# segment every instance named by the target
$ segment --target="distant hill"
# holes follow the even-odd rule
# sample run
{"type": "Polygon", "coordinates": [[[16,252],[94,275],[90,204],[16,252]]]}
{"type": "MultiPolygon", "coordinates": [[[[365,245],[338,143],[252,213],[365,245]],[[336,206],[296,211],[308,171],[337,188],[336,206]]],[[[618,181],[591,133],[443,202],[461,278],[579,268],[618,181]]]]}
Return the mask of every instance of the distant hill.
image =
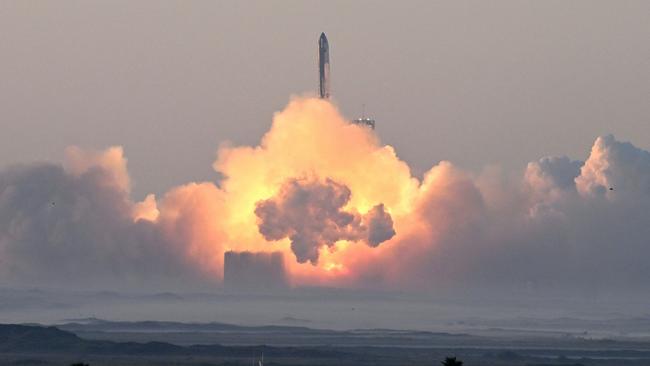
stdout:
{"type": "Polygon", "coordinates": [[[63,331],[53,327],[28,326],[24,325],[0,325],[0,352],[31,352],[34,350],[39,350],[43,352],[47,352],[53,349],[60,350],[70,350],[79,348],[86,343],[74,334],[69,332],[63,331]]]}
{"type": "MultiPolygon", "coordinates": [[[[176,332],[189,331],[195,332],[208,331],[212,332],[219,331],[234,331],[238,330],[252,332],[278,331],[293,332],[304,332],[313,331],[310,328],[298,326],[280,326],[276,325],[260,326],[242,326],[225,323],[214,322],[206,323],[189,323],[165,321],[135,321],[131,322],[123,321],[111,321],[94,318],[87,318],[85,319],[71,319],[72,321],[68,323],[57,325],[58,328],[74,332],[79,331],[141,331],[153,332],[158,331],[178,331],[176,332]]],[[[318,330],[318,333],[329,332],[325,330],[318,330]]]]}
{"type": "MultiPolygon", "coordinates": [[[[130,342],[84,339],[69,331],[47,326],[6,324],[0,326],[0,364],[25,365],[60,365],[71,364],[64,360],[81,359],[91,364],[140,365],[165,364],[202,365],[213,364],[250,365],[252,358],[262,354],[269,360],[268,365],[295,365],[380,366],[433,364],[451,354],[460,356],[469,364],[485,364],[505,366],[521,366],[535,364],[549,364],[549,355],[561,361],[551,360],[552,365],[567,364],[563,360],[579,359],[581,365],[590,366],[621,365],[646,366],[650,357],[650,350],[620,349],[621,344],[615,349],[605,349],[600,342],[592,342],[593,349],[568,349],[565,342],[557,342],[551,347],[513,348],[511,343],[504,347],[493,348],[465,346],[463,336],[443,336],[457,339],[454,345],[442,347],[431,341],[432,333],[403,332],[378,329],[346,332],[348,337],[352,334],[361,338],[367,338],[379,333],[382,342],[392,337],[406,337],[412,341],[419,333],[430,340],[427,347],[405,347],[348,345],[294,346],[228,346],[213,344],[184,346],[163,342],[130,342]]],[[[343,339],[350,342],[354,338],[343,339]]]]}
{"type": "Polygon", "coordinates": [[[107,341],[85,340],[80,338],[73,333],[61,330],[55,327],[46,327],[8,324],[10,325],[0,325],[0,352],[7,353],[78,353],[101,354],[182,354],[188,352],[182,347],[158,342],[140,343],[120,343],[107,341]]]}
{"type": "Polygon", "coordinates": [[[528,331],[524,329],[507,329],[484,327],[480,335],[473,334],[391,329],[365,329],[333,330],[284,325],[246,326],[215,322],[207,323],[188,323],[168,321],[112,321],[95,318],[85,318],[55,326],[59,329],[71,332],[86,340],[102,340],[116,342],[146,342],[155,341],[188,347],[193,345],[254,346],[262,344],[277,347],[318,347],[322,346],[339,347],[362,347],[371,346],[394,347],[474,347],[506,348],[555,347],[560,344],[565,348],[600,350],[601,349],[621,349],[650,350],[650,343],[647,338],[631,339],[590,338],[588,334],[549,330],[545,331],[528,331]]]}
{"type": "Polygon", "coordinates": [[[362,329],[342,331],[283,325],[245,326],[214,322],[208,323],[188,323],[164,321],[111,321],[94,318],[88,318],[57,325],[57,328],[75,333],[83,339],[108,340],[116,342],[137,342],[158,341],[182,346],[218,344],[229,346],[253,346],[263,344],[277,347],[298,346],[302,347],[317,346],[384,346],[419,347],[433,345],[453,345],[460,341],[471,342],[483,342],[480,338],[464,334],[454,334],[435,332],[380,329],[362,329]]]}
{"type": "Polygon", "coordinates": [[[266,355],[280,357],[336,357],[346,354],[342,352],[321,348],[320,349],[287,347],[247,346],[199,345],[184,347],[162,342],[149,342],[145,343],[129,342],[118,342],[83,339],[70,332],[61,330],[55,327],[49,327],[7,324],[0,324],[0,353],[58,354],[127,355],[153,355],[158,356],[171,355],[194,355],[240,357],[249,357],[257,352],[262,352],[266,355]]]}

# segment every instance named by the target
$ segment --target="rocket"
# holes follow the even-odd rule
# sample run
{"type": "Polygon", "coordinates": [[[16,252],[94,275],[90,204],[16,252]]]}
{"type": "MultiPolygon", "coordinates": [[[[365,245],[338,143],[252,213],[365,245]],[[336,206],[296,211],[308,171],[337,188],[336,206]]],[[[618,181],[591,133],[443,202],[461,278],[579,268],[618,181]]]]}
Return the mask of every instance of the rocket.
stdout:
{"type": "Polygon", "coordinates": [[[330,95],[330,79],[329,81],[330,73],[329,50],[329,46],[327,38],[324,33],[321,33],[318,43],[318,48],[319,54],[318,58],[319,68],[319,92],[320,98],[325,99],[329,99],[330,95]]]}

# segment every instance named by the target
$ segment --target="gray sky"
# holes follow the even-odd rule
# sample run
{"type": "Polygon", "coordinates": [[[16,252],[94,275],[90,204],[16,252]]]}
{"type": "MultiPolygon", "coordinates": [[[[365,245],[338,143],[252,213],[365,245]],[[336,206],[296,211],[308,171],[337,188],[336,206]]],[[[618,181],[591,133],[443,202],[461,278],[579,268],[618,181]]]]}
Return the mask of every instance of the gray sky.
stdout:
{"type": "Polygon", "coordinates": [[[124,145],[137,199],[149,192],[162,193],[171,186],[193,180],[216,179],[211,166],[219,142],[230,140],[237,144],[255,144],[270,125],[272,113],[284,107],[290,94],[315,93],[317,36],[324,30],[330,39],[333,96],[346,116],[356,117],[365,102],[367,113],[376,118],[381,140],[395,146],[399,155],[419,173],[444,158],[468,168],[479,169],[487,163],[522,168],[525,163],[545,155],[567,155],[584,160],[596,136],[611,133],[644,149],[650,148],[650,1],[430,2],[267,2],[157,1],[91,2],[78,1],[55,2],[4,1],[0,5],[0,166],[36,160],[60,160],[66,145],[102,148],[111,145],[124,145]]]}

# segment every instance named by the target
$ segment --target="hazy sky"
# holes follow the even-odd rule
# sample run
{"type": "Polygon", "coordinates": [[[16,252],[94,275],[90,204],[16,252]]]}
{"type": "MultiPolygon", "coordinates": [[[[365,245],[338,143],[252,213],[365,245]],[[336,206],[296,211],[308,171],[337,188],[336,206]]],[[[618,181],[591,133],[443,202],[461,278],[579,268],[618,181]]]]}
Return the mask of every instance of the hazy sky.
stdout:
{"type": "Polygon", "coordinates": [[[0,2],[0,283],[78,287],[187,289],[191,285],[220,286],[225,251],[282,252],[292,284],[433,290],[475,288],[547,288],[648,290],[650,219],[650,2],[413,2],[387,5],[382,2],[131,2],[14,2],[0,2]],[[332,94],[344,118],[329,103],[313,98],[296,98],[287,106],[291,95],[315,95],[317,87],[317,40],[326,31],[331,45],[332,94]],[[394,157],[392,149],[378,146],[369,131],[347,123],[360,114],[362,103],[378,123],[377,133],[408,165],[394,157]],[[219,144],[229,141],[215,166],[230,179],[219,182],[212,166],[219,144]],[[262,149],[236,148],[242,145],[256,146],[280,110],[262,149]],[[411,177],[409,166],[419,175],[429,171],[421,184],[411,177]]]}
{"type": "Polygon", "coordinates": [[[376,119],[381,140],[395,146],[399,155],[420,173],[443,158],[467,168],[479,169],[487,163],[519,168],[543,155],[567,155],[584,160],[595,137],[609,132],[644,149],[650,148],[650,1],[431,2],[320,2],[310,1],[276,2],[151,1],[69,2],[2,1],[0,11],[0,166],[36,160],[61,161],[64,147],[73,144],[91,148],[124,145],[136,198],[193,180],[216,179],[211,167],[219,143],[228,140],[238,144],[255,144],[270,125],[272,114],[285,106],[291,94],[315,93],[317,86],[316,54],[319,32],[326,32],[331,44],[332,94],[346,116],[357,117],[364,102],[367,113],[376,119]]]}

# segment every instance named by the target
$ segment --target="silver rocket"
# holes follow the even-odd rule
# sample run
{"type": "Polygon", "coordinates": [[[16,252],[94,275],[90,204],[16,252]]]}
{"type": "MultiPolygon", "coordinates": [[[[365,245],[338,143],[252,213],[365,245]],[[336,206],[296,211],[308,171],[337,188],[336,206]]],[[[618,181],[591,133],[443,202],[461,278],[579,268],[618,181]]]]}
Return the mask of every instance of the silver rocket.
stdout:
{"type": "Polygon", "coordinates": [[[319,53],[318,61],[319,63],[319,92],[320,98],[325,99],[329,99],[330,95],[330,73],[329,50],[329,46],[327,38],[324,33],[321,33],[318,43],[319,53]]]}

